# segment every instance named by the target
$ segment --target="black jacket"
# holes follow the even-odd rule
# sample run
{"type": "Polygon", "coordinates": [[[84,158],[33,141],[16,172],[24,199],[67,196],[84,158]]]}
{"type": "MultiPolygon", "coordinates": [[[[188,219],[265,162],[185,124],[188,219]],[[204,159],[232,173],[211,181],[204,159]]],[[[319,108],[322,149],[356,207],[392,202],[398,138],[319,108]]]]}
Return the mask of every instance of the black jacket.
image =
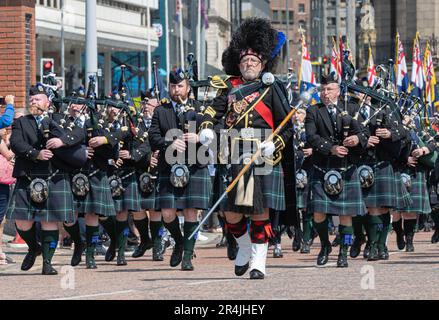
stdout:
{"type": "Polygon", "coordinates": [[[341,114],[344,107],[342,102],[339,101],[337,107],[336,127],[333,126],[329,112],[323,103],[308,107],[305,122],[306,137],[307,141],[313,150],[312,160],[314,165],[324,168],[341,168],[351,164],[358,164],[359,160],[359,156],[365,149],[367,145],[367,137],[357,120],[353,119],[359,107],[354,104],[348,104],[348,116],[345,116],[347,136],[357,135],[359,138],[359,143],[355,148],[350,148],[348,156],[344,158],[340,158],[331,154],[331,148],[334,146],[342,146],[345,135],[345,131],[341,114]]]}
{"type": "MultiPolygon", "coordinates": [[[[193,122],[194,127],[189,128],[185,127],[183,129],[182,119],[178,118],[171,101],[156,108],[153,115],[151,126],[149,130],[149,140],[152,151],[159,150],[159,171],[165,171],[169,170],[172,163],[167,163],[165,155],[168,148],[177,137],[172,134],[170,134],[171,130],[179,129],[183,132],[189,131],[190,132],[198,133],[198,129],[201,119],[201,115],[196,112],[199,108],[200,104],[197,100],[190,100],[189,103],[193,105],[196,110],[187,116],[190,117],[193,122]]],[[[190,146],[189,145],[186,154],[186,159],[188,159],[188,152],[196,150],[198,153],[199,148],[205,148],[199,143],[196,144],[196,149],[190,146]]],[[[199,164],[197,158],[197,164],[200,168],[206,165],[199,164]]],[[[176,150],[173,155],[176,156],[176,150]]],[[[191,165],[196,163],[187,163],[191,165]]]]}
{"type": "MultiPolygon", "coordinates": [[[[47,121],[47,127],[43,122],[42,127],[38,129],[36,119],[31,115],[26,115],[15,120],[12,126],[12,133],[10,141],[11,145],[11,150],[15,153],[16,158],[13,175],[16,178],[28,175],[33,171],[45,171],[49,172],[49,161],[44,161],[37,160],[38,155],[41,150],[45,149],[45,145],[47,141],[45,137],[44,132],[48,127],[51,133],[48,138],[58,137],[67,145],[54,152],[55,156],[50,161],[53,165],[52,172],[56,169],[66,172],[70,172],[73,168],[64,162],[60,157],[56,156],[56,152],[61,152],[68,153],[69,148],[74,147],[82,142],[85,134],[79,130],[75,130],[72,132],[63,131],[56,122],[51,120],[47,121]]],[[[54,115],[54,118],[58,118],[62,115],[54,115]]]]}

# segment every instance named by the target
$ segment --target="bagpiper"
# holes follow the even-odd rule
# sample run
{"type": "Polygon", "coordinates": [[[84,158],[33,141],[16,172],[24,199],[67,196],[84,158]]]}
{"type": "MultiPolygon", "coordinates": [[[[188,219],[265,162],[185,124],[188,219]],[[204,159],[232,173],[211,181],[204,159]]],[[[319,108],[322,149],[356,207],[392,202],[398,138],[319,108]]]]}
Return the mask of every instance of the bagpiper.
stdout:
{"type": "Polygon", "coordinates": [[[366,214],[366,208],[363,200],[361,187],[356,164],[360,152],[366,147],[367,141],[357,121],[353,118],[358,107],[352,104],[345,103],[340,100],[340,86],[337,78],[332,74],[321,78],[321,103],[311,106],[307,110],[305,122],[306,138],[313,151],[312,157],[314,170],[310,185],[309,210],[314,214],[314,225],[320,237],[321,247],[317,260],[317,266],[324,266],[328,261],[328,257],[332,250],[329,240],[327,214],[339,216],[340,220],[339,231],[341,242],[337,263],[337,267],[348,267],[347,255],[349,247],[352,243],[352,217],[366,214]]]}
{"type": "Polygon", "coordinates": [[[436,147],[432,141],[424,141],[424,138],[418,134],[419,129],[416,125],[416,118],[420,124],[421,118],[412,110],[411,114],[404,115],[403,123],[407,132],[405,145],[400,155],[397,166],[405,191],[409,193],[410,201],[408,204],[399,204],[392,216],[393,218],[392,225],[397,237],[397,241],[398,249],[402,251],[405,247],[406,252],[414,252],[414,247],[413,242],[416,224],[418,215],[430,214],[431,210],[427,186],[426,174],[429,169],[433,168],[435,164],[432,160],[436,147]]]}
{"type": "Polygon", "coordinates": [[[26,271],[31,269],[38,255],[43,255],[42,275],[56,275],[57,271],[53,267],[51,263],[59,238],[58,223],[63,222],[71,223],[75,220],[72,190],[70,184],[69,173],[74,165],[81,167],[86,161],[86,150],[77,147],[81,142],[83,137],[72,134],[63,130],[57,121],[64,116],[56,112],[48,97],[48,89],[42,84],[37,84],[30,88],[29,114],[19,118],[12,124],[11,147],[16,156],[13,175],[17,180],[12,196],[7,218],[15,220],[17,231],[30,248],[21,266],[21,270],[26,271]],[[37,240],[35,221],[41,222],[42,232],[41,236],[42,242],[41,247],[37,240]]]}
{"type": "MultiPolygon", "coordinates": [[[[82,87],[77,90],[68,109],[69,115],[66,123],[68,127],[74,126],[83,129],[85,138],[82,143],[87,147],[88,161],[82,168],[74,170],[71,174],[71,182],[77,217],[85,218],[86,258],[86,269],[97,269],[94,255],[99,238],[99,216],[103,219],[116,216],[116,213],[109,185],[107,174],[109,167],[109,162],[112,158],[119,142],[117,138],[104,129],[106,125],[101,113],[96,110],[93,86],[95,81],[91,78],[87,95],[82,87]]],[[[82,242],[78,220],[73,224],[64,224],[64,228],[70,235],[75,245],[71,261],[72,266],[79,266],[84,248],[82,242]]]]}
{"type": "MultiPolygon", "coordinates": [[[[137,172],[139,182],[140,196],[140,206],[143,211],[133,213],[134,223],[140,234],[141,242],[132,255],[133,258],[138,258],[143,256],[147,250],[153,248],[152,257],[153,261],[164,261],[163,253],[165,249],[162,244],[160,232],[163,226],[161,213],[158,209],[157,196],[159,188],[158,183],[158,174],[157,169],[159,158],[159,149],[150,154],[149,166],[137,172]],[[148,234],[150,229],[151,236],[148,234]],[[148,216],[146,210],[149,214],[149,219],[148,216]]],[[[144,132],[148,133],[152,123],[152,118],[155,110],[160,104],[159,98],[156,93],[149,89],[146,93],[142,92],[141,97],[141,109],[142,113],[138,120],[138,128],[144,132]]],[[[146,139],[146,140],[149,145],[149,139],[146,139]]]]}
{"type": "Polygon", "coordinates": [[[385,101],[379,101],[366,94],[373,89],[363,87],[361,83],[357,82],[358,86],[365,90],[358,93],[359,108],[355,116],[364,128],[368,141],[366,150],[360,157],[358,168],[364,199],[368,212],[367,216],[357,216],[353,218],[354,240],[350,252],[350,257],[355,258],[360,254],[362,244],[366,243],[362,227],[366,228],[367,242],[363,256],[370,261],[390,259],[386,243],[390,227],[390,210],[396,208],[397,200],[395,196],[397,185],[392,164],[398,159],[401,149],[401,141],[404,137],[404,131],[401,127],[401,123],[398,119],[396,114],[385,101]]]}
{"type": "Polygon", "coordinates": [[[291,121],[270,141],[264,141],[277,127],[287,115],[290,110],[286,90],[282,83],[269,73],[274,70],[279,52],[283,44],[283,35],[272,28],[269,21],[258,18],[248,18],[234,34],[230,44],[223,54],[222,63],[225,71],[229,76],[225,81],[219,94],[205,111],[199,141],[208,146],[215,137],[213,130],[214,125],[223,119],[227,133],[223,133],[220,139],[226,138],[226,143],[220,143],[219,157],[221,163],[230,164],[230,181],[236,178],[241,169],[259,147],[262,151],[262,157],[239,181],[236,187],[227,195],[226,226],[229,232],[236,238],[239,248],[235,261],[235,274],[242,277],[250,267],[250,279],[264,279],[266,271],[266,259],[269,239],[273,236],[269,215],[269,209],[280,211],[286,210],[283,171],[280,163],[284,147],[289,143],[293,133],[291,121]],[[250,225],[248,230],[246,216],[251,217],[250,225]]]}
{"type": "Polygon", "coordinates": [[[300,253],[309,255],[314,236],[314,232],[312,218],[312,212],[307,211],[308,205],[308,201],[310,180],[313,172],[312,159],[313,150],[306,140],[305,124],[306,110],[302,108],[298,109],[294,117],[295,133],[295,139],[296,171],[296,189],[297,205],[302,217],[302,240],[303,242],[300,249],[300,253]]]}
{"type": "Polygon", "coordinates": [[[169,74],[169,87],[170,101],[162,101],[161,105],[155,109],[149,133],[150,144],[153,152],[159,151],[160,156],[159,167],[159,189],[156,202],[162,214],[164,225],[169,231],[175,242],[169,265],[174,268],[181,264],[181,270],[186,271],[195,270],[192,262],[196,238],[188,238],[198,226],[198,210],[208,210],[211,191],[211,180],[207,166],[207,161],[200,162],[198,156],[201,145],[198,136],[198,126],[200,122],[200,102],[189,98],[191,89],[187,74],[179,68],[169,74]],[[183,236],[182,235],[177,211],[182,211],[184,217],[183,236]]]}

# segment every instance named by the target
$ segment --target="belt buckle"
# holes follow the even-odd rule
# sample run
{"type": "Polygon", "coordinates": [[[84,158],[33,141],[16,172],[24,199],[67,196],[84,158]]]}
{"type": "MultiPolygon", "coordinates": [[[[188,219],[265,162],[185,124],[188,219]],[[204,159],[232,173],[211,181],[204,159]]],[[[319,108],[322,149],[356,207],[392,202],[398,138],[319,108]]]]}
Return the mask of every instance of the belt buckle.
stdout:
{"type": "Polygon", "coordinates": [[[253,139],[255,136],[254,128],[243,128],[240,130],[240,134],[243,139],[253,139]]]}

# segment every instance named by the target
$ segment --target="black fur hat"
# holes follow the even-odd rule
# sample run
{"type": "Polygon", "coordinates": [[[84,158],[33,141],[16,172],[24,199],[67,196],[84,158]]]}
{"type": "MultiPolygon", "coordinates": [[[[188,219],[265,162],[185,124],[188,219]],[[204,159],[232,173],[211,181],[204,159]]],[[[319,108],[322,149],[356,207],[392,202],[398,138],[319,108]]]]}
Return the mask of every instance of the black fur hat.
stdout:
{"type": "Polygon", "coordinates": [[[222,64],[226,74],[234,76],[240,76],[241,74],[238,66],[240,62],[242,53],[250,49],[260,57],[262,61],[266,62],[265,72],[271,72],[275,70],[278,54],[280,50],[279,46],[283,44],[279,36],[280,34],[274,29],[273,29],[269,20],[254,17],[245,20],[234,34],[228,48],[224,52],[222,56],[222,64]]]}

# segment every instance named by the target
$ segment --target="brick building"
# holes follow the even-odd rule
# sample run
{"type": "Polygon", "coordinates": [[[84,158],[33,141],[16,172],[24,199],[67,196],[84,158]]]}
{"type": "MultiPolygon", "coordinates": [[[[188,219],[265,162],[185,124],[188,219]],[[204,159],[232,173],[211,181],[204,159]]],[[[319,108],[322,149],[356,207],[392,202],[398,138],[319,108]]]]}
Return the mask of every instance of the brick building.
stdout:
{"type": "Polygon", "coordinates": [[[2,0],[0,3],[0,95],[4,96],[8,94],[13,94],[16,98],[16,108],[19,109],[25,108],[28,100],[28,94],[29,88],[36,76],[35,47],[36,47],[35,28],[35,1],[31,0],[2,0]]]}

